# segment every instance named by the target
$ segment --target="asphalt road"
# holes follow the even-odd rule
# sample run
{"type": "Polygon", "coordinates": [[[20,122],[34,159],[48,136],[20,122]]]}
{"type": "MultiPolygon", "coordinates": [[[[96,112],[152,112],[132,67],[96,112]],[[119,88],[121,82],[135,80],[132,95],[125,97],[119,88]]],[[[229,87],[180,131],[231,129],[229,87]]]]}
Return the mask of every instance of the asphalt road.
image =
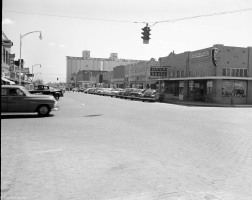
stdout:
{"type": "Polygon", "coordinates": [[[152,103],[133,101],[73,92],[67,92],[59,101],[60,110],[52,113],[50,117],[42,118],[32,115],[12,115],[2,116],[1,123],[1,200],[116,200],[252,200],[252,108],[192,107],[160,103],[152,103]]]}

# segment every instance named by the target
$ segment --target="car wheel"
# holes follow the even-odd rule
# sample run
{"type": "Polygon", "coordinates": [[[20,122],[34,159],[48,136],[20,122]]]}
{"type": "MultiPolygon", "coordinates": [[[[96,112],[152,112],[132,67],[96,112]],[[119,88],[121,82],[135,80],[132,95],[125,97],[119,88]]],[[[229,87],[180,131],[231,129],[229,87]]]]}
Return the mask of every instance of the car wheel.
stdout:
{"type": "Polygon", "coordinates": [[[56,95],[54,96],[56,100],[59,100],[60,96],[58,95],[56,95]]]}
{"type": "Polygon", "coordinates": [[[40,105],[37,110],[39,116],[44,116],[42,117],[47,116],[48,116],[50,112],[50,109],[48,105],[40,105]]]}

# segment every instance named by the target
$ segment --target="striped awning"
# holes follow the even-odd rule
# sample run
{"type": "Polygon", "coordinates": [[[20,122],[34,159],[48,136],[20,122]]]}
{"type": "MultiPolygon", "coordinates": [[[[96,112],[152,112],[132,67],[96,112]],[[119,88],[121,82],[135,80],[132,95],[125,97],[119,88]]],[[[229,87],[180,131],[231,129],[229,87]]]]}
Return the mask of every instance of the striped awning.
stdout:
{"type": "Polygon", "coordinates": [[[0,77],[3,79],[1,80],[10,84],[10,85],[14,85],[16,83],[4,77],[0,77]]]}

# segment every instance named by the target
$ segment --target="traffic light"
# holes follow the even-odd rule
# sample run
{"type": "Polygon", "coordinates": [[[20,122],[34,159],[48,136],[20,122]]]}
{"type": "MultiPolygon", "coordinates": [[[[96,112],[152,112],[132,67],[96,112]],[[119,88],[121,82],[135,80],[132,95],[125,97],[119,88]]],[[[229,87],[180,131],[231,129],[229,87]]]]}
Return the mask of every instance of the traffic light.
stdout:
{"type": "Polygon", "coordinates": [[[59,79],[60,78],[57,78],[57,82],[59,79]]]}
{"type": "Polygon", "coordinates": [[[150,32],[151,30],[149,26],[148,28],[148,23],[143,29],[142,27],[143,32],[142,33],[143,36],[141,38],[143,39],[143,43],[146,44],[148,44],[150,39],[151,39],[150,36],[150,32]]]}

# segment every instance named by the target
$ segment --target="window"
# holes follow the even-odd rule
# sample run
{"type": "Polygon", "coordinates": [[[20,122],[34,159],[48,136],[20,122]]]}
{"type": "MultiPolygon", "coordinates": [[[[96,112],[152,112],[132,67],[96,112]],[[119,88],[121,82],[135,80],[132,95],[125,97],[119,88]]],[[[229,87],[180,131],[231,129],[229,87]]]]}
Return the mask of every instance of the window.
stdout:
{"type": "Polygon", "coordinates": [[[235,72],[235,76],[238,77],[239,77],[239,69],[236,69],[235,72]]]}
{"type": "Polygon", "coordinates": [[[227,69],[225,68],[223,68],[222,72],[222,76],[226,76],[227,75],[226,72],[227,69]]]}
{"type": "Polygon", "coordinates": [[[184,70],[182,70],[181,73],[181,77],[184,77],[184,70]]]}
{"type": "Polygon", "coordinates": [[[177,77],[180,77],[180,71],[177,71],[177,77]]]}
{"type": "Polygon", "coordinates": [[[231,76],[235,76],[235,69],[231,69],[231,76]]]}
{"type": "Polygon", "coordinates": [[[236,97],[246,97],[246,88],[247,82],[245,81],[224,80],[222,83],[222,96],[227,97],[231,97],[232,95],[236,97]]]}
{"type": "Polygon", "coordinates": [[[231,75],[230,71],[231,72],[230,68],[227,68],[226,76],[227,74],[227,76],[231,76],[231,75]]]}
{"type": "Polygon", "coordinates": [[[244,77],[244,72],[243,74],[244,70],[245,69],[240,69],[239,72],[240,70],[239,75],[240,77],[244,77]]]}
{"type": "Polygon", "coordinates": [[[244,69],[244,77],[247,77],[247,69],[244,69]]]}
{"type": "Polygon", "coordinates": [[[2,96],[6,96],[7,94],[7,89],[6,88],[2,88],[1,90],[1,94],[2,96]]]}

